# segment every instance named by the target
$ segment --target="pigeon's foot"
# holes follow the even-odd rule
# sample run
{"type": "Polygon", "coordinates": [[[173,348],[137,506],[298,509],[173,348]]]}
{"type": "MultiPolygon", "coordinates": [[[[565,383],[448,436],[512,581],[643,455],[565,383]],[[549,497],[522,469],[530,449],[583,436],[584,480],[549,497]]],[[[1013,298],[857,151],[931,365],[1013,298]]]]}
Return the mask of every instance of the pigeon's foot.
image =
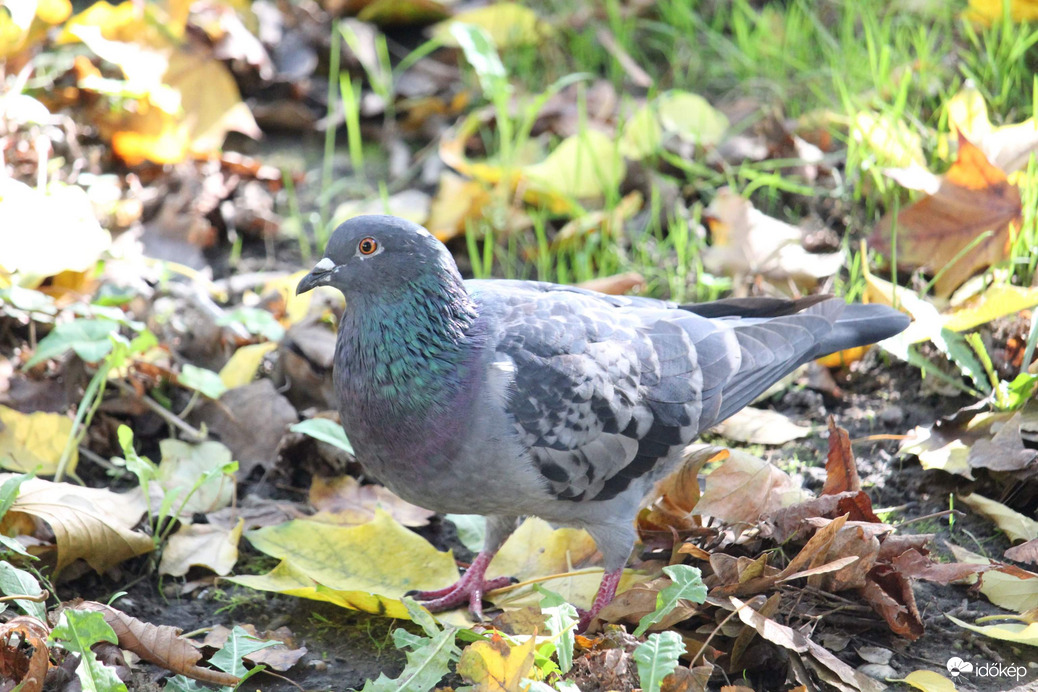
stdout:
{"type": "Polygon", "coordinates": [[[590,610],[578,609],[579,617],[577,631],[582,632],[586,631],[591,622],[602,608],[613,600],[623,573],[623,567],[612,572],[606,572],[603,577],[590,610]]]}
{"type": "Polygon", "coordinates": [[[455,608],[467,603],[474,619],[481,622],[483,618],[482,601],[484,593],[509,585],[513,582],[512,577],[501,577],[485,581],[485,572],[493,555],[481,551],[459,581],[452,585],[443,589],[427,591],[418,591],[410,594],[431,612],[438,612],[455,608]]]}

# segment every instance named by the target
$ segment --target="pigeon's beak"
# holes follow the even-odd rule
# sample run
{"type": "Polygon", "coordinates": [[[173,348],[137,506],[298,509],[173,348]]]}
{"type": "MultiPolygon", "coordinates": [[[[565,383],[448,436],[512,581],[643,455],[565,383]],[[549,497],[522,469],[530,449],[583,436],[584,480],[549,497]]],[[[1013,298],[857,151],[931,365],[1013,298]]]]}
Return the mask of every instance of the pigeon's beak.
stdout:
{"type": "Polygon", "coordinates": [[[304,293],[318,286],[325,285],[330,281],[335,265],[331,259],[325,257],[319,261],[311,271],[301,279],[296,289],[296,295],[304,293]]]}

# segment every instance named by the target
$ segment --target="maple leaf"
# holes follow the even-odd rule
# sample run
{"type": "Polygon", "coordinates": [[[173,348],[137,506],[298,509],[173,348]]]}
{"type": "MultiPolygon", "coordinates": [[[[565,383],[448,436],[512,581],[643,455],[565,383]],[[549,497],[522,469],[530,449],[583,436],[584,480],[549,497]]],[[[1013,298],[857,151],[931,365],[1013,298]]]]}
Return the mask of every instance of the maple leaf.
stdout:
{"type": "MultiPolygon", "coordinates": [[[[921,268],[932,273],[941,272],[935,283],[935,295],[945,298],[976,272],[998,263],[1007,258],[1021,224],[1022,204],[1019,188],[1009,182],[1004,172],[991,164],[980,150],[960,134],[958,158],[944,176],[937,177],[921,169],[912,169],[889,172],[901,185],[927,191],[927,196],[900,210],[896,216],[898,265],[908,268],[921,268]]],[[[890,254],[895,215],[890,212],[880,220],[869,242],[882,252],[890,254]]]]}

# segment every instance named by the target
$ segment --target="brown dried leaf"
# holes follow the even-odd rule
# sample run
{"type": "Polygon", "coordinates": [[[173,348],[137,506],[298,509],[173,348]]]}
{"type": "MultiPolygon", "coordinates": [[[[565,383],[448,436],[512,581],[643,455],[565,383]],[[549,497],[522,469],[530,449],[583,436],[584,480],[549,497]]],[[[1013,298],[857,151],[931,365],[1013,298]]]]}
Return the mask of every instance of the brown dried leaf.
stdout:
{"type": "MultiPolygon", "coordinates": [[[[897,216],[897,261],[905,266],[922,268],[933,273],[943,271],[935,286],[937,296],[946,297],[977,271],[998,263],[1006,258],[1021,224],[1022,204],[1019,189],[1008,181],[1005,174],[989,162],[981,151],[960,134],[958,159],[941,179],[935,192],[900,210],[897,216]],[[972,245],[984,233],[989,231],[992,235],[972,245]],[[968,247],[972,248],[960,258],[955,258],[968,247]]],[[[878,224],[869,241],[878,250],[889,254],[895,218],[889,212],[878,224]]]]}
{"type": "Polygon", "coordinates": [[[1004,554],[1006,558],[1016,561],[1034,564],[1038,564],[1038,537],[1006,550],[1004,554]]]}
{"type": "Polygon", "coordinates": [[[855,459],[851,448],[849,436],[847,431],[837,426],[833,416],[829,416],[828,420],[829,434],[829,446],[826,465],[826,480],[822,490],[822,495],[831,495],[844,492],[861,490],[861,482],[857,472],[855,459]]]}
{"type": "Polygon", "coordinates": [[[695,515],[707,515],[732,523],[755,523],[763,516],[774,513],[782,507],[803,498],[804,493],[787,474],[769,463],[742,451],[730,450],[731,455],[723,464],[708,475],[704,494],[692,511],[695,515]]]}
{"type": "Polygon", "coordinates": [[[897,572],[911,579],[920,579],[944,585],[963,580],[968,577],[991,569],[991,565],[984,564],[959,562],[951,563],[937,563],[915,549],[906,551],[892,560],[891,565],[897,572]]]}
{"type": "Polygon", "coordinates": [[[910,580],[906,575],[889,565],[880,564],[873,568],[865,585],[861,590],[861,595],[868,601],[875,611],[883,617],[894,632],[912,641],[922,636],[924,628],[915,601],[910,580]]]}
{"type": "Polygon", "coordinates": [[[213,669],[202,668],[196,665],[201,656],[196,643],[180,636],[181,629],[168,626],[159,626],[144,622],[112,607],[93,601],[82,601],[65,604],[69,608],[92,612],[100,612],[117,635],[119,646],[136,654],[143,659],[172,671],[200,681],[220,685],[236,686],[240,680],[235,676],[213,669]]]}
{"type": "MultiPolygon", "coordinates": [[[[273,646],[264,648],[245,655],[244,659],[254,664],[262,664],[281,672],[286,671],[298,662],[307,652],[307,648],[303,646],[296,647],[291,630],[286,627],[280,627],[272,631],[259,632],[253,624],[242,624],[238,625],[252,636],[262,641],[274,641],[278,643],[273,646]]],[[[222,625],[216,625],[205,637],[202,645],[218,649],[222,648],[230,636],[232,630],[222,625]]]]}
{"type": "Polygon", "coordinates": [[[298,421],[296,410],[286,398],[277,391],[270,379],[263,378],[245,386],[232,389],[223,394],[218,401],[211,401],[201,405],[192,417],[192,421],[204,422],[233,453],[240,466],[240,478],[246,478],[255,466],[270,467],[274,465],[278,444],[290,425],[298,421]]]}
{"type": "Polygon", "coordinates": [[[378,485],[362,485],[354,478],[347,475],[334,478],[314,477],[308,498],[317,511],[312,520],[341,525],[357,525],[367,523],[374,518],[376,509],[381,508],[405,526],[417,527],[427,525],[435,512],[417,506],[403,500],[386,488],[378,485]]]}
{"type": "Polygon", "coordinates": [[[638,293],[647,285],[643,276],[636,272],[627,272],[625,273],[591,279],[580,283],[579,287],[611,295],[623,295],[634,292],[638,293]]]}
{"type": "Polygon", "coordinates": [[[17,616],[0,625],[0,681],[16,683],[20,692],[41,692],[49,665],[49,651],[47,647],[47,638],[49,634],[49,627],[35,618],[27,616],[17,616]]]}
{"type": "MultiPolygon", "coordinates": [[[[149,536],[132,530],[146,509],[142,493],[134,492],[119,494],[103,489],[96,489],[32,478],[22,484],[20,493],[7,516],[25,514],[45,521],[54,534],[58,552],[55,570],[59,571],[80,557],[99,573],[127,559],[152,551],[154,546],[149,536]]],[[[9,478],[11,474],[0,474],[0,484],[9,478]]]]}

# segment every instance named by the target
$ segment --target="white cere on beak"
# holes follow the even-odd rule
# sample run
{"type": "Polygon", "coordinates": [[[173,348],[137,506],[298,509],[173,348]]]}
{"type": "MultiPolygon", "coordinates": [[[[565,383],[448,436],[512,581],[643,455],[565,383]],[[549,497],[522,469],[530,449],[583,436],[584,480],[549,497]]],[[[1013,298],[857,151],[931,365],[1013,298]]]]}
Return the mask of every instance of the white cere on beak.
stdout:
{"type": "Polygon", "coordinates": [[[334,262],[328,257],[323,257],[314,267],[314,271],[319,271],[324,272],[331,271],[335,266],[334,262]]]}

